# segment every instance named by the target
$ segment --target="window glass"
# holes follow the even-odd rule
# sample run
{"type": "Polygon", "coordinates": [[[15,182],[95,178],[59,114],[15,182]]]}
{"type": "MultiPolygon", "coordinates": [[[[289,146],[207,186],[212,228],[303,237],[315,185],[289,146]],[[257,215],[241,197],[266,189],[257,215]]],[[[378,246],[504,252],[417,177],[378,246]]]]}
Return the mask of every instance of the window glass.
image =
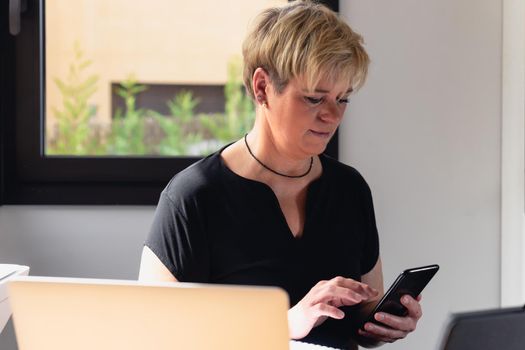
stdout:
{"type": "Polygon", "coordinates": [[[284,4],[287,0],[226,0],[218,2],[213,0],[189,1],[159,0],[139,1],[117,0],[54,0],[45,2],[45,155],[50,156],[200,156],[241,137],[251,127],[254,117],[254,106],[242,87],[241,44],[251,21],[263,8],[284,4]]]}

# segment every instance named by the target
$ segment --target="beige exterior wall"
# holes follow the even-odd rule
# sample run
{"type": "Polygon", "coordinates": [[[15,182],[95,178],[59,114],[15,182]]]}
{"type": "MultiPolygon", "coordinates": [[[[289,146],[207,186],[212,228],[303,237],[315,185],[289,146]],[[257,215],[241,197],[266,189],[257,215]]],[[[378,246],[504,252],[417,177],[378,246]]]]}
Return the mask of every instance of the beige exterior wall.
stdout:
{"type": "Polygon", "coordinates": [[[165,0],[132,1],[126,0],[54,0],[46,2],[46,126],[49,133],[53,130],[54,120],[52,107],[61,108],[61,96],[53,78],[66,79],[70,65],[74,58],[74,46],[77,41],[85,54],[93,63],[86,72],[86,76],[94,73],[99,76],[98,89],[89,102],[97,107],[96,121],[102,123],[109,123],[111,119],[110,113],[111,83],[123,81],[132,74],[140,83],[171,84],[225,84],[227,62],[232,56],[241,55],[241,44],[250,22],[262,9],[272,6],[286,4],[287,0],[225,0],[221,1],[205,0],[195,1],[165,0]]]}

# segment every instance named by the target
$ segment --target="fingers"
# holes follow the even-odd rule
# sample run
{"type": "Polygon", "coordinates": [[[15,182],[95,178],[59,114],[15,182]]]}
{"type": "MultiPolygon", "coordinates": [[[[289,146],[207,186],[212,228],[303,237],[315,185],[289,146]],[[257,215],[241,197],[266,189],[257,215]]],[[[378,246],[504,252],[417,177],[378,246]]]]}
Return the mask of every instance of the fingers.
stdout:
{"type": "Polygon", "coordinates": [[[330,280],[319,282],[294,306],[288,311],[289,327],[290,336],[294,339],[299,339],[305,336],[315,327],[323,323],[328,317],[336,319],[341,319],[345,317],[345,313],[338,308],[347,305],[355,305],[378,295],[378,291],[363,283],[342,277],[336,277],[330,280]]]}
{"type": "Polygon", "coordinates": [[[407,308],[408,312],[408,317],[416,320],[416,323],[422,316],[422,309],[419,300],[421,300],[421,295],[420,297],[419,295],[417,299],[412,298],[410,295],[404,295],[401,299],[401,303],[407,308]]]}
{"type": "Polygon", "coordinates": [[[379,293],[377,290],[363,283],[350,279],[339,276],[327,281],[321,281],[312,289],[316,290],[317,297],[311,302],[317,308],[318,316],[326,316],[338,319],[344,318],[344,312],[337,308],[344,306],[349,306],[358,304],[371,298],[376,297],[379,293]]]}
{"type": "Polygon", "coordinates": [[[385,313],[377,313],[373,316],[375,320],[387,326],[392,329],[407,333],[415,330],[417,325],[417,320],[407,316],[405,317],[400,317],[393,315],[385,313]]]}
{"type": "Polygon", "coordinates": [[[345,305],[354,305],[367,300],[377,297],[380,292],[364,283],[363,283],[350,279],[338,276],[328,281],[320,281],[317,286],[318,292],[322,297],[323,302],[333,300],[340,306],[345,305]]]}
{"type": "Polygon", "coordinates": [[[347,306],[361,303],[363,301],[368,299],[367,295],[357,292],[347,288],[338,286],[333,284],[327,284],[326,286],[318,291],[318,301],[331,304],[337,307],[345,305],[347,306]]]}
{"type": "Polygon", "coordinates": [[[337,277],[333,279],[337,284],[352,290],[363,295],[366,295],[367,299],[369,299],[378,296],[379,291],[373,288],[368,285],[361,282],[346,278],[341,277],[337,277]]]}
{"type": "Polygon", "coordinates": [[[330,317],[336,319],[340,319],[344,318],[345,314],[344,312],[336,307],[330,305],[325,303],[319,303],[314,306],[314,313],[317,318],[324,316],[330,317]]]}
{"type": "Polygon", "coordinates": [[[363,336],[379,340],[380,341],[390,343],[394,342],[397,340],[405,338],[409,332],[405,332],[398,330],[390,329],[371,323],[365,323],[364,330],[360,329],[358,331],[359,334],[363,336]]]}
{"type": "Polygon", "coordinates": [[[415,331],[418,321],[422,315],[422,310],[418,301],[420,298],[415,299],[408,295],[404,295],[401,299],[401,303],[407,308],[408,312],[407,316],[402,317],[380,312],[374,315],[375,320],[382,324],[376,324],[368,322],[364,326],[364,330],[360,330],[359,333],[364,336],[375,338],[385,342],[392,342],[406,337],[411,332],[415,331]]]}
{"type": "Polygon", "coordinates": [[[407,332],[411,332],[415,330],[417,325],[418,320],[422,317],[422,310],[419,302],[415,299],[408,295],[404,295],[401,299],[401,303],[406,307],[408,311],[407,315],[403,317],[392,315],[387,313],[379,312],[374,315],[374,319],[381,323],[386,325],[391,328],[407,332]]]}

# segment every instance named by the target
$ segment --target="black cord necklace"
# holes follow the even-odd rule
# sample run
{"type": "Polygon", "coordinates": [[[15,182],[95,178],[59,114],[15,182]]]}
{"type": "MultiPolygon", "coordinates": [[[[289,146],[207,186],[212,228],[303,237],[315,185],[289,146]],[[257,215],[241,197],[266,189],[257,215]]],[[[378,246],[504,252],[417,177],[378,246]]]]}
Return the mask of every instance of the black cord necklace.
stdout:
{"type": "Polygon", "coordinates": [[[247,141],[247,134],[245,134],[244,138],[245,144],[250,155],[263,167],[273,173],[277,175],[289,178],[301,178],[309,174],[312,168],[313,164],[313,157],[311,157],[310,162],[310,164],[308,170],[304,173],[300,175],[289,175],[278,172],[272,169],[260,161],[254,154],[250,148],[247,141]]]}

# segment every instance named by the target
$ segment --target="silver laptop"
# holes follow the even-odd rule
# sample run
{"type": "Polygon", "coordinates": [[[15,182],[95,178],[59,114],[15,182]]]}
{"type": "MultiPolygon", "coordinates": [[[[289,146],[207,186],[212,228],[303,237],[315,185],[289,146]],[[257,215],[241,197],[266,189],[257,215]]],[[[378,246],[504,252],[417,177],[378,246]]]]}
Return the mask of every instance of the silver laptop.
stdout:
{"type": "Polygon", "coordinates": [[[525,310],[521,307],[515,307],[472,312],[458,313],[451,316],[444,334],[442,343],[438,350],[521,350],[525,349],[525,310]]]}
{"type": "Polygon", "coordinates": [[[151,349],[214,350],[284,350],[289,348],[288,326],[287,322],[288,296],[282,289],[268,287],[249,287],[178,283],[163,283],[155,284],[132,281],[30,277],[20,277],[10,281],[8,286],[16,336],[20,350],[94,350],[112,349],[141,350],[151,349]]]}
{"type": "Polygon", "coordinates": [[[27,266],[12,264],[0,264],[0,333],[2,332],[9,319],[11,315],[11,310],[9,304],[7,288],[7,281],[16,276],[24,275],[28,275],[29,267],[27,266]]]}

